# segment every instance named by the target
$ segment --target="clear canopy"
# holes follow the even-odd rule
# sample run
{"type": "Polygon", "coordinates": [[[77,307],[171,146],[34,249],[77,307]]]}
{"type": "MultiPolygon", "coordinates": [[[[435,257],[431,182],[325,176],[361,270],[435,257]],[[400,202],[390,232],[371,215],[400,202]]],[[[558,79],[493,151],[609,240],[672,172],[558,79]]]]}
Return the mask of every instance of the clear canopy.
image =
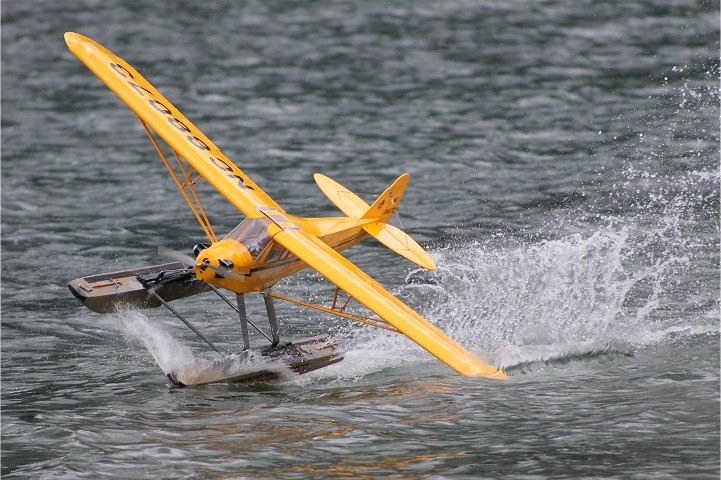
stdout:
{"type": "Polygon", "coordinates": [[[244,245],[254,259],[264,250],[271,240],[267,232],[271,223],[266,217],[261,218],[247,218],[243,221],[224,238],[233,239],[244,245]]]}

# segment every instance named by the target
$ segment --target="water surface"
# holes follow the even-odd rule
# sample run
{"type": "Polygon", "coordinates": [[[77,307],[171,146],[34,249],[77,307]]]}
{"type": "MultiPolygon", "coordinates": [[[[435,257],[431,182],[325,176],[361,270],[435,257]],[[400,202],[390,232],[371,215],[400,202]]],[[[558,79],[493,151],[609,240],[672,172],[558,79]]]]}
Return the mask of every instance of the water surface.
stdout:
{"type": "MultiPolygon", "coordinates": [[[[10,478],[719,478],[719,2],[287,2],[52,2],[40,0],[2,4],[2,475],[10,478]],[[343,343],[347,360],[314,373],[254,387],[223,385],[178,389],[169,385],[163,371],[185,360],[210,357],[202,343],[164,311],[126,311],[104,317],[84,309],[65,289],[69,279],[160,262],[158,246],[187,251],[204,238],[132,113],[66,49],[62,33],[74,30],[93,38],[133,64],[286,210],[298,215],[319,216],[339,214],[312,182],[312,173],[323,172],[370,201],[404,171],[412,178],[395,222],[427,248],[440,268],[422,272],[370,239],[347,253],[349,258],[467,348],[508,369],[507,383],[458,376],[406,339],[285,306],[278,307],[287,338],[330,332],[343,343]]],[[[241,336],[232,311],[203,295],[177,305],[224,350],[238,348],[241,336]]],[[[316,274],[305,272],[276,286],[277,293],[328,302],[333,290],[316,274]]],[[[243,218],[209,186],[199,187],[217,232],[229,231],[243,218]]],[[[262,301],[250,299],[250,316],[263,317],[262,301]]]]}

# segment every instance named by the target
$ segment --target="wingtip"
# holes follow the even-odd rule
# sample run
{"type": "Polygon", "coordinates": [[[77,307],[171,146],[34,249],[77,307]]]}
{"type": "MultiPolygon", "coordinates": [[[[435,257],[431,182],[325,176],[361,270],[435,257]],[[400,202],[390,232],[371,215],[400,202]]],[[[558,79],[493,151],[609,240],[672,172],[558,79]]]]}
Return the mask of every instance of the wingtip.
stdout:
{"type": "Polygon", "coordinates": [[[482,377],[497,380],[506,380],[510,377],[502,368],[489,364],[482,360],[482,364],[479,370],[474,373],[471,373],[472,376],[482,377]]]}
{"type": "Polygon", "coordinates": [[[67,44],[74,43],[76,43],[83,40],[85,37],[75,32],[69,31],[64,33],[64,39],[67,44]]]}
{"type": "Polygon", "coordinates": [[[68,47],[72,50],[81,46],[81,45],[94,44],[96,43],[88,37],[78,33],[70,31],[64,33],[64,39],[68,47]]]}
{"type": "Polygon", "coordinates": [[[329,186],[335,188],[338,184],[329,177],[323,174],[319,173],[315,173],[313,177],[315,182],[322,191],[325,186],[329,186]]]}
{"type": "Polygon", "coordinates": [[[422,247],[416,243],[417,246],[415,250],[415,258],[410,261],[412,261],[421,267],[430,271],[433,271],[437,269],[435,262],[428,252],[422,247]]]}
{"type": "Polygon", "coordinates": [[[429,256],[427,259],[420,260],[416,262],[418,265],[427,270],[432,271],[436,270],[437,268],[436,264],[433,261],[429,256]]]}

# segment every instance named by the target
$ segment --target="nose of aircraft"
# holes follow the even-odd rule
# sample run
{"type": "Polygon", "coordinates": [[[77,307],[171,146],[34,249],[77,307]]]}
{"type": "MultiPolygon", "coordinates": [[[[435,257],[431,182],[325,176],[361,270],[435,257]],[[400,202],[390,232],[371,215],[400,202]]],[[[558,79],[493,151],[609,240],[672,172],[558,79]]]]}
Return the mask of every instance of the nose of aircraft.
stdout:
{"type": "Polygon", "coordinates": [[[212,269],[205,266],[206,265],[217,267],[221,269],[236,272],[247,271],[252,263],[252,257],[246,248],[240,243],[231,239],[224,239],[200,251],[196,259],[198,266],[194,267],[195,274],[199,280],[208,281],[223,278],[223,274],[216,269],[212,269]]]}

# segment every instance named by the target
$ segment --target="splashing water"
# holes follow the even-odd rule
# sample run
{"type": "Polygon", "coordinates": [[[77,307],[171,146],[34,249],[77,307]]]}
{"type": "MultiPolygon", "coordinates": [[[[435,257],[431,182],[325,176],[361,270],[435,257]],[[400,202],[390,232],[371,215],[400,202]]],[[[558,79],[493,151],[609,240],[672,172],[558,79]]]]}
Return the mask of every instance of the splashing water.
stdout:
{"type": "Polygon", "coordinates": [[[703,325],[681,324],[673,309],[678,280],[691,265],[690,257],[679,252],[679,246],[667,241],[674,224],[665,224],[652,231],[618,223],[612,223],[586,236],[578,234],[528,245],[505,247],[492,241],[434,252],[439,268],[436,272],[412,271],[402,294],[418,304],[426,304],[425,315],[469,349],[495,353],[497,362],[504,366],[587,352],[640,347],[662,340],[668,332],[686,329],[691,333],[719,329],[716,324],[703,325]]]}
{"type": "MultiPolygon", "coordinates": [[[[673,304],[682,301],[674,289],[685,272],[693,269],[689,243],[680,240],[679,221],[667,216],[655,228],[614,221],[586,235],[576,234],[529,244],[509,244],[508,239],[500,238],[437,250],[432,253],[439,267],[436,271],[415,270],[408,274],[406,281],[395,293],[465,347],[506,368],[522,364],[603,352],[624,352],[662,341],[669,333],[719,331],[712,317],[706,325],[680,321],[673,304]]],[[[351,326],[333,329],[345,352],[345,361],[294,381],[304,383],[332,379],[355,380],[388,368],[413,367],[432,361],[426,352],[403,336],[366,328],[351,326]]],[[[185,384],[199,383],[210,377],[266,367],[280,372],[283,367],[231,358],[221,364],[194,358],[192,352],[160,324],[154,323],[138,311],[128,310],[120,313],[120,330],[126,338],[144,346],[165,373],[175,372],[185,384]]],[[[288,372],[281,372],[282,379],[295,377],[288,372]]],[[[685,306],[676,310],[687,311],[685,306]]]]}
{"type": "MultiPolygon", "coordinates": [[[[413,270],[406,278],[406,283],[395,293],[463,346],[505,368],[545,360],[586,358],[599,354],[624,354],[662,340],[670,333],[684,331],[690,334],[718,330],[717,324],[697,325],[681,322],[673,308],[669,311],[669,305],[679,301],[676,282],[692,267],[691,254],[683,250],[689,245],[679,237],[679,223],[667,217],[652,228],[614,219],[589,234],[573,234],[557,239],[524,244],[500,238],[432,251],[437,271],[413,270]]],[[[363,329],[350,329],[338,333],[346,350],[346,362],[318,374],[353,380],[383,369],[409,367],[432,361],[426,352],[402,336],[363,329]]]]}
{"type": "Polygon", "coordinates": [[[129,343],[143,346],[152,356],[157,364],[166,375],[172,373],[175,380],[185,385],[193,385],[221,381],[226,378],[239,376],[262,370],[272,371],[280,378],[292,377],[293,373],[280,359],[273,359],[248,352],[239,353],[210,358],[196,358],[189,347],[176,338],[160,323],[154,322],[138,310],[128,308],[118,310],[115,315],[118,321],[111,323],[129,343]]]}
{"type": "Polygon", "coordinates": [[[279,359],[274,360],[251,351],[247,351],[209,359],[204,359],[188,364],[183,365],[173,371],[173,378],[184,385],[194,385],[228,381],[227,379],[256,373],[260,371],[272,372],[279,378],[287,378],[293,375],[292,370],[279,359]]]}
{"type": "Polygon", "coordinates": [[[142,345],[147,349],[163,372],[167,374],[185,365],[194,363],[195,359],[189,347],[183,344],[159,323],[153,322],[139,311],[127,308],[129,309],[119,309],[116,314],[118,321],[112,323],[129,343],[142,345]]]}

